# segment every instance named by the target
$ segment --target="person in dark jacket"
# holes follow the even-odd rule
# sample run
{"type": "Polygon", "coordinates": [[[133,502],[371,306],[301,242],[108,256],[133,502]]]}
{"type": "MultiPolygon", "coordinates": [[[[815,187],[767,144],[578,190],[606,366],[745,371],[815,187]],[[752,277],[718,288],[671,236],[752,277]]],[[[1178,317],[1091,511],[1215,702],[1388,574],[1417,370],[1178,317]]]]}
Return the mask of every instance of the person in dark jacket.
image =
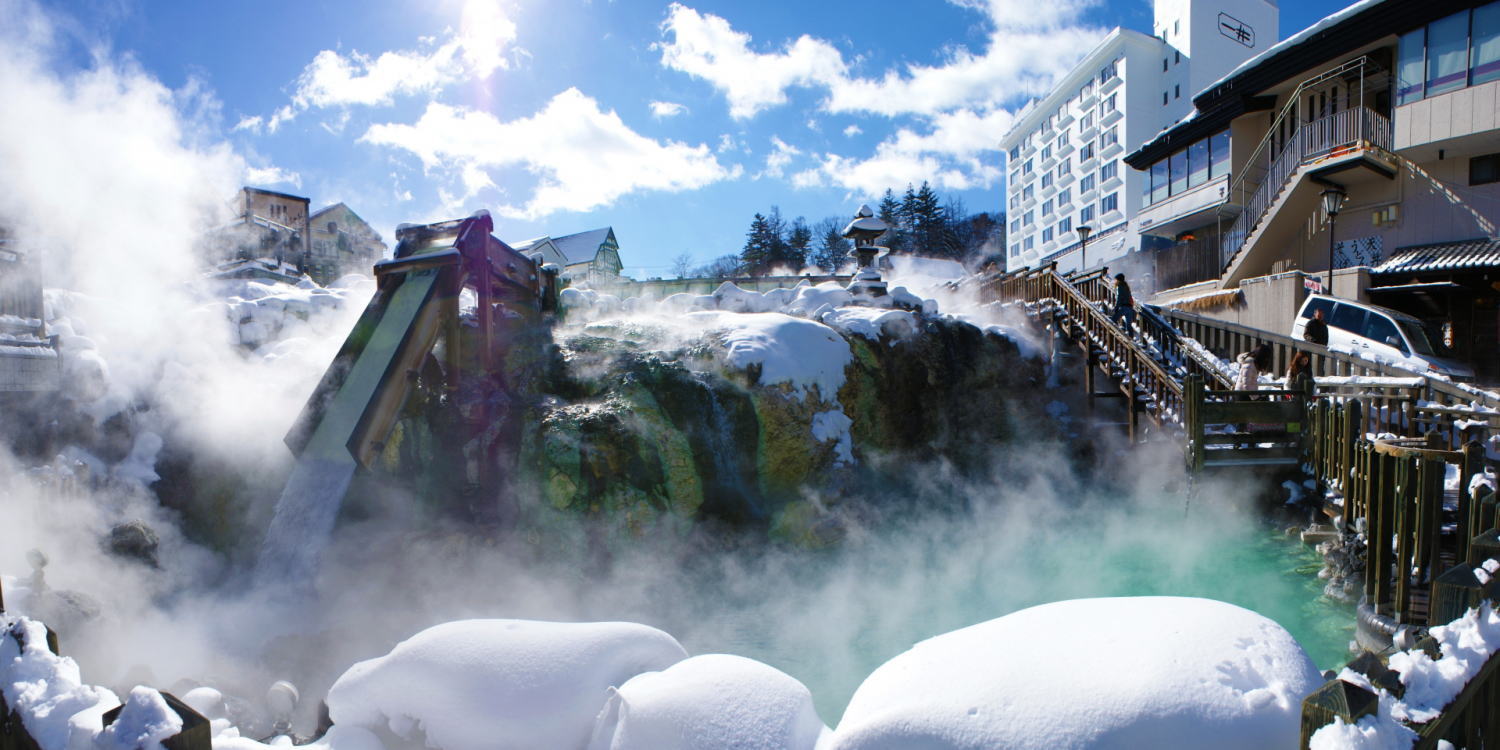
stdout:
{"type": "Polygon", "coordinates": [[[1123,273],[1117,273],[1115,277],[1113,308],[1110,317],[1111,321],[1118,324],[1120,319],[1124,319],[1123,329],[1127,332],[1132,332],[1136,313],[1132,292],[1123,273]]]}
{"type": "Polygon", "coordinates": [[[1304,340],[1313,343],[1325,346],[1328,344],[1329,336],[1327,324],[1324,320],[1324,313],[1322,309],[1316,309],[1311,319],[1307,321],[1304,330],[1304,340]]]}

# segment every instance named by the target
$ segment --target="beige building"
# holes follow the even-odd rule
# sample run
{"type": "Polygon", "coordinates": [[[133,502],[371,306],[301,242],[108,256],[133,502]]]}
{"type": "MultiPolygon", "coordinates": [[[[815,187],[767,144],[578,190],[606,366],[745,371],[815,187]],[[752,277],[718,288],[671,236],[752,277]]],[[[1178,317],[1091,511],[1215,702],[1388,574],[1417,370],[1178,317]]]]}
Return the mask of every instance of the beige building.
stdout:
{"type": "Polygon", "coordinates": [[[213,264],[262,258],[281,264],[300,265],[311,251],[309,225],[309,198],[245,186],[232,202],[237,216],[232,221],[209,232],[205,238],[205,253],[213,264]]]}
{"type": "Polygon", "coordinates": [[[1308,291],[1322,289],[1402,310],[1449,331],[1448,337],[1480,371],[1497,372],[1497,283],[1500,279],[1500,252],[1491,251],[1500,218],[1500,3],[1386,0],[1353,5],[1255,58],[1194,96],[1195,112],[1127,157],[1129,165],[1144,173],[1136,231],[1142,236],[1142,254],[1124,267],[1140,280],[1138,288],[1157,290],[1157,301],[1192,300],[1205,313],[1285,334],[1308,291]]]}
{"type": "Polygon", "coordinates": [[[371,274],[372,265],[386,254],[387,246],[377,232],[350,208],[340,202],[313,213],[309,220],[310,254],[302,269],[318,283],[325,285],[348,273],[371,274]]]}
{"type": "Polygon", "coordinates": [[[618,243],[611,227],[606,227],[555,238],[546,235],[513,245],[514,249],[524,254],[541,253],[544,262],[558,265],[564,269],[560,277],[575,284],[588,283],[611,283],[617,280],[623,270],[618,243]]]}

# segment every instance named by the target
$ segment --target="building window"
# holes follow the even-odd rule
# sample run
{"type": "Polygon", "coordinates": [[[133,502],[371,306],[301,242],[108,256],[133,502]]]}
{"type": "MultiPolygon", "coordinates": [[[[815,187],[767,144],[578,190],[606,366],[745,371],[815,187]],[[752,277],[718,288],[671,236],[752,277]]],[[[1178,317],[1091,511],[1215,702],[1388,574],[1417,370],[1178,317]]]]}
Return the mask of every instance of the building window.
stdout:
{"type": "Polygon", "coordinates": [[[1031,200],[1034,196],[1034,185],[1027,185],[1023,190],[1022,196],[1024,200],[1031,200]]]}
{"type": "Polygon", "coordinates": [[[1106,147],[1115,145],[1118,143],[1117,128],[1112,127],[1100,137],[1101,146],[1106,147]]]}
{"type": "Polygon", "coordinates": [[[1024,246],[1025,250],[1029,251],[1034,248],[1034,237],[1026,237],[1024,241],[1024,246]]]}
{"type": "Polygon", "coordinates": [[[1088,193],[1095,188],[1095,176],[1091,174],[1081,178],[1080,183],[1080,194],[1083,195],[1088,193]]]}
{"type": "Polygon", "coordinates": [[[1101,214],[1106,214],[1110,212],[1118,210],[1118,193],[1111,193],[1103,198],[1100,203],[1100,210],[1101,214]]]}
{"type": "Polygon", "coordinates": [[[1500,182],[1500,153],[1471,158],[1469,164],[1469,185],[1480,185],[1500,182]]]}
{"type": "Polygon", "coordinates": [[[1050,158],[1052,154],[1052,149],[1051,144],[1043,147],[1041,154],[1041,159],[1044,161],[1050,158]]]}
{"type": "Polygon", "coordinates": [[[1041,181],[1041,185],[1043,189],[1047,188],[1051,186],[1053,182],[1053,175],[1051,172],[1043,174],[1041,181]]]}
{"type": "Polygon", "coordinates": [[[1229,174],[1230,162],[1230,131],[1226,129],[1210,138],[1210,173],[1209,178],[1213,179],[1229,174]]]}
{"type": "Polygon", "coordinates": [[[1428,96],[1433,96],[1462,88],[1466,85],[1468,18],[1468,11],[1463,11],[1428,25],[1427,32],[1427,61],[1426,92],[1428,96]]]}
{"type": "Polygon", "coordinates": [[[1419,101],[1423,98],[1423,77],[1425,46],[1425,28],[1420,28],[1400,36],[1398,46],[1397,81],[1397,101],[1398,105],[1419,101]]]}
{"type": "Polygon", "coordinates": [[[1072,221],[1071,217],[1061,219],[1057,226],[1058,234],[1061,236],[1065,236],[1072,231],[1072,221]]]}
{"type": "Polygon", "coordinates": [[[1019,159],[1020,146],[1016,146],[1011,149],[1009,153],[1009,158],[1012,162],[1019,159]]]}
{"type": "Polygon", "coordinates": [[[1174,98],[1180,98],[1180,84],[1174,84],[1174,98]]]}
{"type": "Polygon", "coordinates": [[[1171,194],[1176,195],[1185,191],[1187,186],[1187,154],[1180,151],[1169,156],[1169,167],[1170,189],[1171,194]]]}
{"type": "Polygon", "coordinates": [[[1500,3],[1492,3],[1472,10],[1471,45],[1471,86],[1494,80],[1500,79],[1500,3]]]}
{"type": "Polygon", "coordinates": [[[1092,142],[1083,145],[1080,149],[1080,161],[1086,161],[1094,157],[1094,146],[1092,142]]]}
{"type": "Polygon", "coordinates": [[[1042,241],[1044,244],[1052,241],[1054,236],[1054,232],[1053,228],[1049,227],[1042,231],[1042,241]]]}
{"type": "Polygon", "coordinates": [[[1116,177],[1118,165],[1115,161],[1110,161],[1102,166],[1100,170],[1099,177],[1100,182],[1105,182],[1116,177]]]}
{"type": "Polygon", "coordinates": [[[1068,205],[1071,201],[1071,189],[1061,189],[1056,197],[1057,205],[1062,206],[1068,205]]]}
{"type": "Polygon", "coordinates": [[[1180,64],[1181,60],[1181,54],[1179,50],[1173,52],[1175,56],[1174,64],[1180,64]]]}
{"type": "Polygon", "coordinates": [[[1091,205],[1082,208],[1079,215],[1079,222],[1081,225],[1085,225],[1092,221],[1094,217],[1094,207],[1091,205]]]}
{"type": "Polygon", "coordinates": [[[1050,216],[1053,212],[1053,201],[1049,199],[1043,202],[1041,210],[1042,217],[1050,216]]]}
{"type": "Polygon", "coordinates": [[[1116,110],[1116,94],[1111,94],[1101,105],[1101,112],[1107,114],[1116,110]]]}
{"type": "Polygon", "coordinates": [[[1010,223],[1010,227],[1009,231],[1013,234],[1019,234],[1021,227],[1021,223],[1018,218],[1010,223]]]}
{"type": "Polygon", "coordinates": [[[1059,163],[1056,168],[1056,174],[1059,179],[1066,175],[1070,169],[1070,159],[1065,157],[1059,163]]]}
{"type": "Polygon", "coordinates": [[[1169,197],[1168,160],[1164,159],[1154,163],[1151,167],[1149,174],[1149,204],[1159,203],[1169,197]]]}
{"type": "Polygon", "coordinates": [[[1027,211],[1023,216],[1023,226],[1028,227],[1033,224],[1034,216],[1034,211],[1027,211]]]}
{"type": "Polygon", "coordinates": [[[1163,58],[1163,69],[1162,67],[1163,72],[1168,72],[1169,62],[1167,58],[1163,58]]]}
{"type": "Polygon", "coordinates": [[[1063,130],[1058,137],[1056,143],[1058,147],[1059,147],[1069,144],[1069,131],[1063,130]]]}
{"type": "Polygon", "coordinates": [[[1033,161],[1029,159],[1023,164],[1023,174],[1028,175],[1032,173],[1033,169],[1033,161]]]}
{"type": "Polygon", "coordinates": [[[1166,106],[1169,102],[1169,97],[1168,92],[1164,91],[1163,94],[1163,106],[1166,106]]]}

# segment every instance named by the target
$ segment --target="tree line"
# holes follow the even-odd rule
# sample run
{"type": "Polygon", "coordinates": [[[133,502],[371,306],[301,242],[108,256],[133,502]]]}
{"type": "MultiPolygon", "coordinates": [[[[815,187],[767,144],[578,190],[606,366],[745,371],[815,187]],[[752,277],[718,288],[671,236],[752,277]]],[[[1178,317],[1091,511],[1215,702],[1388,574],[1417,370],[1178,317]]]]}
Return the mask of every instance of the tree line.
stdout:
{"type": "MultiPolygon", "coordinates": [[[[767,212],[754,214],[740,253],[724,255],[704,265],[694,267],[691,256],[685,254],[674,258],[672,272],[679,277],[722,277],[767,275],[775,272],[798,273],[811,267],[832,274],[851,262],[852,243],[840,234],[851,218],[830,216],[811,224],[801,215],[788,222],[775,205],[767,212]]],[[[887,188],[876,208],[876,215],[893,228],[876,241],[894,252],[971,262],[1004,249],[1005,216],[982,212],[969,214],[960,198],[942,199],[925,180],[918,189],[909,184],[902,196],[887,188]]]]}

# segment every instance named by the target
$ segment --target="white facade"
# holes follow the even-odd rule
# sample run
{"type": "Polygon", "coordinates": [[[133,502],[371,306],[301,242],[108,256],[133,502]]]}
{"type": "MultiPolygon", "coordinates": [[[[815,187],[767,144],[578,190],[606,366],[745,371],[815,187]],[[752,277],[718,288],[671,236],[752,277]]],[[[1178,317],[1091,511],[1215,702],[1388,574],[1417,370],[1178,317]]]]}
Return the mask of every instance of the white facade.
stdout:
{"type": "Polygon", "coordinates": [[[1195,82],[1207,84],[1277,42],[1277,7],[1265,0],[1156,0],[1156,26],[1166,39],[1117,27],[1044,97],[1025,107],[1000,145],[1007,158],[1006,201],[1008,267],[1036,267],[1056,260],[1063,271],[1080,268],[1083,261],[1076,229],[1082,224],[1092,228],[1085,264],[1092,268],[1139,248],[1139,237],[1132,224],[1140,208],[1143,176],[1124,163],[1123,158],[1191,111],[1195,82]],[[1197,48],[1205,63],[1197,70],[1189,51],[1197,48]],[[1243,42],[1246,28],[1252,31],[1249,45],[1243,42]],[[1223,23],[1234,38],[1219,32],[1223,23]]]}

